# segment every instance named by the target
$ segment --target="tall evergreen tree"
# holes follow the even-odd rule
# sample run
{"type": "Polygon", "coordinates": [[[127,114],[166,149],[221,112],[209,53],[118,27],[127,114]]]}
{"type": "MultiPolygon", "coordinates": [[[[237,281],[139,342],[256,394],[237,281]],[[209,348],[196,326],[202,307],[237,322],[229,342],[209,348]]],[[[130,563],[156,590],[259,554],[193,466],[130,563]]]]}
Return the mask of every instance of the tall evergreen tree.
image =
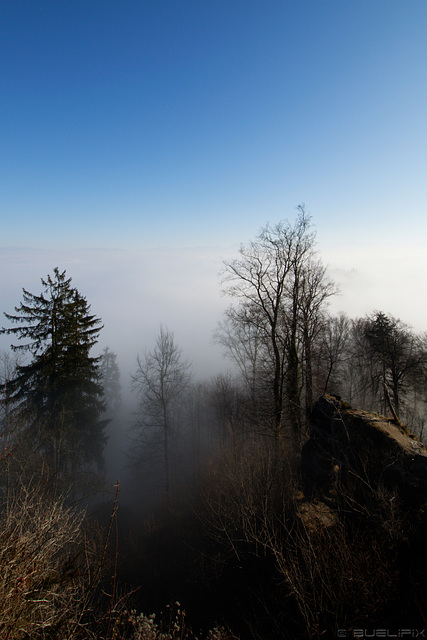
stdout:
{"type": "Polygon", "coordinates": [[[100,319],[90,313],[90,307],[86,299],[71,284],[71,278],[66,278],[66,272],[55,268],[53,275],[41,280],[43,287],[42,294],[35,295],[23,288],[23,301],[15,310],[15,315],[5,313],[6,318],[17,326],[1,329],[0,333],[14,335],[24,343],[10,346],[15,351],[22,351],[33,356],[29,363],[17,365],[15,377],[5,384],[6,400],[34,447],[45,455],[54,472],[74,471],[86,464],[95,462],[101,467],[105,423],[99,419],[103,406],[98,359],[90,356],[90,351],[96,343],[102,326],[100,319]]]}
{"type": "Polygon", "coordinates": [[[120,372],[117,362],[117,356],[107,345],[104,349],[99,361],[102,385],[107,409],[114,413],[121,406],[121,395],[120,372]]]}
{"type": "Polygon", "coordinates": [[[364,323],[364,333],[367,343],[367,354],[370,365],[372,385],[379,397],[383,396],[382,404],[385,412],[387,406],[398,415],[401,408],[401,403],[410,386],[415,387],[417,383],[423,385],[425,380],[427,357],[423,341],[413,333],[410,328],[399,320],[382,312],[375,312],[372,316],[367,318],[364,323]]]}

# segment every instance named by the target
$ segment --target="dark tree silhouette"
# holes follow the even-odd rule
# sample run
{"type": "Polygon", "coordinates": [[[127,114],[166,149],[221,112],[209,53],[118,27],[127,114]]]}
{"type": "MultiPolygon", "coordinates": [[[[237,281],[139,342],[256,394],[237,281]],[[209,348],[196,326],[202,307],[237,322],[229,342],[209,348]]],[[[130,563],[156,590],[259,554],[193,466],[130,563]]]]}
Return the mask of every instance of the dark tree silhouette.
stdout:
{"type": "Polygon", "coordinates": [[[409,327],[397,319],[382,312],[376,312],[364,322],[364,334],[367,344],[367,354],[371,367],[372,382],[379,396],[383,396],[383,402],[384,408],[388,405],[392,412],[398,415],[401,407],[401,402],[410,384],[418,380],[425,380],[427,361],[427,354],[421,340],[411,331],[409,327]]]}
{"type": "Polygon", "coordinates": [[[117,355],[107,346],[103,351],[99,361],[99,366],[105,401],[108,409],[114,412],[121,406],[121,395],[120,372],[117,362],[117,355]]]}
{"type": "Polygon", "coordinates": [[[154,350],[145,354],[143,358],[137,356],[137,372],[132,376],[134,389],[140,396],[139,417],[136,425],[137,439],[137,447],[143,455],[149,451],[151,457],[159,453],[163,463],[164,483],[166,498],[170,500],[171,484],[171,459],[172,439],[176,431],[179,400],[190,382],[190,365],[182,359],[181,351],[175,342],[173,333],[161,326],[154,350]]]}
{"type": "Polygon", "coordinates": [[[312,342],[318,335],[322,309],[328,297],[335,292],[335,286],[326,278],[325,269],[315,257],[314,244],[315,236],[311,229],[310,218],[301,204],[295,223],[283,221],[272,227],[268,225],[263,228],[255,241],[241,247],[240,258],[225,262],[223,282],[225,293],[240,301],[237,309],[231,308],[228,313],[229,322],[221,327],[218,341],[231,348],[232,354],[241,367],[240,357],[244,355],[246,367],[248,353],[256,353],[257,367],[261,362],[267,374],[272,400],[272,428],[276,441],[281,440],[285,423],[292,427],[296,438],[300,437],[303,420],[303,389],[305,390],[306,408],[307,413],[313,400],[312,342]],[[248,351],[247,345],[236,349],[236,341],[242,338],[246,341],[254,338],[263,342],[262,358],[258,344],[248,351]]]}
{"type": "Polygon", "coordinates": [[[21,351],[32,356],[29,362],[17,365],[14,377],[4,385],[6,400],[8,406],[35,449],[43,454],[54,472],[60,474],[65,471],[76,470],[83,465],[96,462],[99,468],[102,464],[102,451],[105,441],[103,433],[106,422],[98,419],[103,410],[102,391],[99,376],[99,358],[90,356],[90,351],[97,342],[102,321],[90,313],[90,307],[84,297],[71,284],[71,278],[66,278],[66,272],[55,268],[52,276],[48,275],[46,280],[42,279],[43,292],[37,296],[23,288],[23,301],[15,310],[15,315],[5,313],[6,319],[18,326],[0,329],[0,333],[16,336],[23,344],[11,345],[12,350],[21,351]]]}

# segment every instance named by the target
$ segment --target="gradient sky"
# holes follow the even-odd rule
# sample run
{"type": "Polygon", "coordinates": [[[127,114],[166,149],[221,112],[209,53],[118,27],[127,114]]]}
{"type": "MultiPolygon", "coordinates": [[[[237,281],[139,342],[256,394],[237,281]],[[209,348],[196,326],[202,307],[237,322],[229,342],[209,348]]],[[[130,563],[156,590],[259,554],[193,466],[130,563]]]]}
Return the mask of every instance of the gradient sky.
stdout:
{"type": "Polygon", "coordinates": [[[41,279],[57,265],[67,271],[105,324],[106,341],[118,352],[113,338],[124,330],[131,349],[142,351],[147,336],[161,322],[169,324],[186,350],[201,352],[195,337],[200,327],[200,345],[212,331],[225,302],[219,298],[217,274],[223,259],[256,234],[265,223],[294,218],[296,205],[305,202],[317,230],[319,251],[344,292],[333,306],[359,316],[378,307],[421,329],[427,329],[425,241],[427,237],[427,2],[423,0],[172,0],[0,0],[0,235],[1,298],[6,311],[19,302],[21,286],[39,292],[41,279]],[[129,327],[119,324],[119,306],[128,304],[129,327]]]}

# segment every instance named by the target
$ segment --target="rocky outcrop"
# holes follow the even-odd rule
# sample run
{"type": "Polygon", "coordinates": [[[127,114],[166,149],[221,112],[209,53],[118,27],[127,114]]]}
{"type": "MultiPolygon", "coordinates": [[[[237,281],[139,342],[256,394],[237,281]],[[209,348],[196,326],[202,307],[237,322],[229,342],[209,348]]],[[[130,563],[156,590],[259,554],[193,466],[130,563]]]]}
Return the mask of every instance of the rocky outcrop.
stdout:
{"type": "Polygon", "coordinates": [[[315,405],[311,416],[310,427],[310,438],[303,448],[302,455],[302,473],[304,493],[307,499],[318,498],[328,501],[339,501],[344,493],[364,504],[369,503],[370,495],[379,491],[388,492],[390,499],[397,498],[404,507],[420,511],[427,503],[427,449],[403,427],[385,417],[352,408],[335,396],[322,396],[315,405]]]}
{"type": "Polygon", "coordinates": [[[336,557],[337,546],[345,573],[342,582],[344,593],[351,581],[356,580],[358,593],[364,594],[364,589],[372,587],[369,598],[380,626],[397,627],[422,624],[426,622],[427,595],[427,448],[395,420],[352,408],[335,396],[323,396],[314,406],[310,422],[310,438],[303,447],[301,461],[303,499],[300,504],[299,515],[308,532],[307,539],[327,541],[332,559],[336,557]]]}

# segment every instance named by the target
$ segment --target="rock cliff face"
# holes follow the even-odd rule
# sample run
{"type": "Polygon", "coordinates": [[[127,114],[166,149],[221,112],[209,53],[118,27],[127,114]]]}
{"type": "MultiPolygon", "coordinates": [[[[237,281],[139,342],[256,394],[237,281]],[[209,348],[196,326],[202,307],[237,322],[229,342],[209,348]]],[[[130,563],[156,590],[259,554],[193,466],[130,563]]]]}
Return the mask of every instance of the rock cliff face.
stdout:
{"type": "MultiPolygon", "coordinates": [[[[313,540],[325,538],[330,546],[326,557],[334,558],[337,544],[344,571],[341,584],[344,594],[349,582],[355,580],[358,595],[373,587],[368,599],[373,608],[369,616],[376,616],[377,626],[390,628],[426,624],[427,617],[427,449],[403,427],[391,419],[351,408],[348,404],[333,396],[323,396],[314,406],[310,422],[310,438],[302,449],[301,464],[302,490],[305,498],[300,502],[299,515],[313,540]],[[359,573],[352,574],[352,567],[358,567],[359,573]]],[[[314,562],[319,553],[316,547],[314,562]]]]}
{"type": "Polygon", "coordinates": [[[307,499],[318,498],[330,501],[339,500],[343,491],[353,498],[365,503],[376,490],[385,491],[393,499],[399,500],[404,508],[418,511],[427,505],[427,449],[413,436],[390,419],[363,411],[353,409],[336,397],[324,395],[314,406],[310,423],[311,435],[302,452],[302,473],[304,493],[307,499]]]}

